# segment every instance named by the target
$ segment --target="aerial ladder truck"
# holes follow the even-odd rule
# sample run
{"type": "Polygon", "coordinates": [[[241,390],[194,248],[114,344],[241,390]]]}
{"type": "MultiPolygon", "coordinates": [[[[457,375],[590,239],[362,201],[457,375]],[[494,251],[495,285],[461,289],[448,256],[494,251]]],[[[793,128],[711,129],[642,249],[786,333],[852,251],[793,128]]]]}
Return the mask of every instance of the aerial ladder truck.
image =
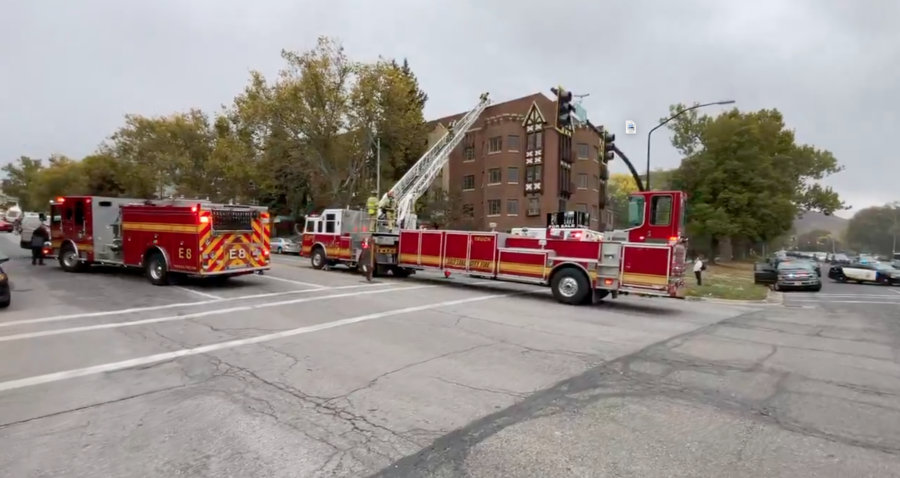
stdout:
{"type": "Polygon", "coordinates": [[[425,194],[446,165],[453,150],[459,146],[468,131],[491,103],[488,93],[483,93],[475,107],[457,120],[450,123],[448,130],[381,198],[370,198],[365,211],[347,209],[325,209],[319,214],[308,216],[304,230],[301,256],[310,257],[313,267],[319,269],[342,263],[352,268],[357,268],[365,249],[372,249],[377,274],[392,270],[395,276],[408,275],[409,271],[392,266],[396,259],[400,230],[417,229],[418,219],[415,213],[416,202],[425,194]]]}

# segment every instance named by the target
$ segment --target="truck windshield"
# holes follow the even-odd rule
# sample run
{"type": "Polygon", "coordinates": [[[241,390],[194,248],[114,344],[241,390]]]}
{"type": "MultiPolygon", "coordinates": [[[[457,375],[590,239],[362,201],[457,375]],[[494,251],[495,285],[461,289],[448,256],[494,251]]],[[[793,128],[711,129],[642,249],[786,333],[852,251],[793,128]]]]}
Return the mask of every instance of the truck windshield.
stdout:
{"type": "Polygon", "coordinates": [[[682,194],[681,202],[680,215],[680,219],[679,223],[680,227],[679,231],[682,235],[686,233],[686,221],[685,223],[686,218],[687,204],[686,198],[682,194]]]}
{"type": "Polygon", "coordinates": [[[636,196],[629,196],[628,212],[629,224],[631,227],[635,227],[643,225],[644,219],[645,200],[643,196],[636,196]]]}

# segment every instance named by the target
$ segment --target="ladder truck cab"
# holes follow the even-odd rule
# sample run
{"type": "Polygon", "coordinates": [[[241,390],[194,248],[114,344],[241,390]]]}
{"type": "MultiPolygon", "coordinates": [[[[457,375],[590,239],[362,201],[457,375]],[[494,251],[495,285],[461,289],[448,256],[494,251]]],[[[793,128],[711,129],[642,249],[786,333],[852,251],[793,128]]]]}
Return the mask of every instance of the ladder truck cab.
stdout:
{"type": "Polygon", "coordinates": [[[143,269],[152,285],[167,285],[173,275],[225,279],[234,276],[255,273],[270,269],[270,227],[268,210],[262,207],[226,204],[215,204],[205,200],[178,198],[155,200],[85,196],[65,196],[51,200],[50,251],[66,272],[83,272],[94,264],[143,269]]]}

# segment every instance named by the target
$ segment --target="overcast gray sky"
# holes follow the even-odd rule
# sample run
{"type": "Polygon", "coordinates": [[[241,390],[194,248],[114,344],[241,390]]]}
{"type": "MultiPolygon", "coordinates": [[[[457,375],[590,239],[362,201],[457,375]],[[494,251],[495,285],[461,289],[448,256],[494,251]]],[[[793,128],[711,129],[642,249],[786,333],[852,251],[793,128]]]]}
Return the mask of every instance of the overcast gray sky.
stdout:
{"type": "MultiPolygon", "coordinates": [[[[425,115],[437,117],[469,109],[482,91],[490,91],[495,100],[512,99],[561,84],[576,92],[591,94],[583,101],[593,121],[618,132],[618,146],[643,165],[647,131],[672,103],[734,99],[742,109],[779,108],[800,140],[833,151],[847,170],[828,180],[856,209],[900,198],[900,163],[894,154],[900,106],[900,27],[900,1],[756,0],[749,2],[713,0],[554,1],[514,0],[259,0],[252,2],[233,0],[5,0],[0,13],[0,164],[24,155],[44,157],[52,153],[83,157],[120,125],[124,113],[155,115],[196,107],[214,109],[231,100],[243,87],[252,68],[273,76],[281,66],[280,49],[304,50],[314,45],[317,35],[338,36],[355,59],[374,59],[379,55],[408,58],[430,98],[425,115]],[[624,120],[637,122],[637,136],[624,136],[624,120]]],[[[661,130],[653,136],[654,167],[675,167],[679,158],[661,130]]]]}

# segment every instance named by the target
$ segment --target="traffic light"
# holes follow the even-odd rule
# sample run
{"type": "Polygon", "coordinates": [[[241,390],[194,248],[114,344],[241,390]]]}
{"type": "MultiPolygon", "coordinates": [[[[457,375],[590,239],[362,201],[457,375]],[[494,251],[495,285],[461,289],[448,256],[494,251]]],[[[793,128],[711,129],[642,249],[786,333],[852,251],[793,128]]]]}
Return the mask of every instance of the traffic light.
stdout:
{"type": "Polygon", "coordinates": [[[601,158],[603,162],[607,162],[613,160],[615,157],[615,145],[614,143],[616,138],[615,134],[604,131],[603,146],[603,157],[601,158]]]}
{"type": "Polygon", "coordinates": [[[571,135],[574,131],[574,117],[575,107],[572,102],[573,98],[572,92],[566,90],[560,86],[556,88],[551,88],[551,90],[557,97],[557,111],[555,128],[563,134],[571,135]]]}

